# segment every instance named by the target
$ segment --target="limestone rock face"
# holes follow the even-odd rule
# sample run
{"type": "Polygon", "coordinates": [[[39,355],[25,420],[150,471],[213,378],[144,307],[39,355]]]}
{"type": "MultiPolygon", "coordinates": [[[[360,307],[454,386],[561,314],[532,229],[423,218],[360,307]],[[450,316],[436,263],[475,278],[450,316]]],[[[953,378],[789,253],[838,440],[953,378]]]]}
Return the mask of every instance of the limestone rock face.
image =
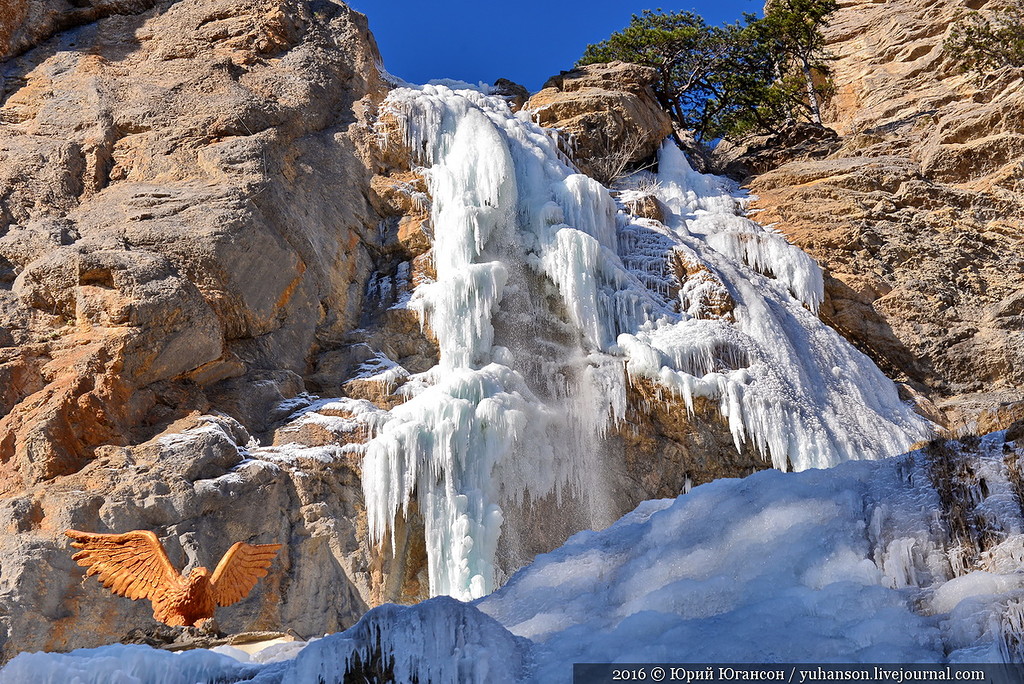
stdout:
{"type": "Polygon", "coordinates": [[[357,456],[337,451],[368,436],[295,427],[295,442],[327,445],[331,458],[313,448],[283,459],[248,457],[253,436],[272,444],[274,428],[307,399],[285,402],[309,388],[345,393],[343,385],[379,349],[428,367],[436,350],[406,318],[373,313],[388,308],[371,286],[428,249],[429,226],[382,209],[370,179],[392,172],[371,128],[386,87],[379,79],[377,51],[364,17],[340,3],[296,0],[18,1],[1,4],[0,71],[0,368],[0,661],[20,651],[100,645],[152,620],[149,607],[112,596],[92,580],[82,584],[62,534],[67,527],[104,532],[158,529],[177,564],[213,564],[233,541],[276,541],[287,547],[250,599],[217,615],[227,631],[288,626],[311,635],[348,627],[375,600],[396,600],[415,577],[388,593],[383,587],[391,566],[368,549],[357,456]],[[382,217],[394,217],[396,230],[386,245],[379,229],[382,217]]]}
{"type": "Polygon", "coordinates": [[[0,433],[0,462],[7,489],[76,470],[98,445],[138,443],[190,409],[231,402],[229,381],[270,370],[304,375],[317,354],[357,326],[378,218],[366,198],[373,163],[361,149],[366,112],[385,92],[373,64],[379,59],[363,18],[342,5],[288,0],[72,3],[55,2],[27,4],[12,15],[21,56],[7,61],[0,117],[0,297],[0,374],[6,377],[0,433]],[[22,48],[55,34],[33,50],[22,48]]]}
{"type": "Polygon", "coordinates": [[[203,565],[212,570],[228,547],[236,540],[285,544],[267,575],[247,598],[232,607],[218,609],[216,618],[222,629],[232,633],[289,626],[301,635],[311,636],[348,627],[368,608],[362,597],[369,594],[369,557],[365,547],[358,461],[326,460],[315,451],[302,452],[294,458],[274,461],[272,454],[250,459],[245,448],[251,437],[239,423],[227,417],[193,416],[173,424],[167,433],[136,447],[106,447],[80,471],[0,500],[0,552],[3,558],[0,592],[0,659],[7,660],[21,650],[65,650],[111,643],[134,629],[154,624],[150,603],[116,597],[76,566],[63,531],[69,527],[94,531],[160,530],[170,558],[179,568],[203,565]]]}
{"type": "Polygon", "coordinates": [[[611,181],[609,170],[620,162],[635,163],[650,158],[661,143],[673,130],[670,118],[659,105],[650,86],[657,77],[653,69],[621,62],[585,66],[563,73],[548,80],[542,90],[532,96],[524,105],[541,125],[558,129],[571,139],[572,156],[582,170],[604,181],[611,181]]]}
{"type": "Polygon", "coordinates": [[[506,100],[513,111],[518,111],[530,99],[530,92],[523,86],[508,79],[502,78],[495,80],[493,94],[500,96],[506,100]]]}
{"type": "Polygon", "coordinates": [[[18,54],[42,42],[57,32],[88,23],[113,14],[136,14],[150,8],[156,4],[156,0],[1,0],[0,5],[0,62],[18,54]]]}
{"type": "MultiPolygon", "coordinates": [[[[756,176],[750,183],[762,223],[773,223],[828,270],[823,318],[856,344],[894,378],[910,381],[943,408],[951,426],[986,431],[1005,427],[1020,410],[1024,383],[1024,80],[1019,72],[1004,71],[981,78],[958,73],[940,47],[963,3],[904,0],[883,3],[846,0],[826,30],[830,51],[839,58],[834,63],[836,94],[828,107],[826,124],[841,134],[838,149],[820,159],[798,159],[756,176]]],[[[981,1],[968,4],[985,12],[991,3],[981,1]]]]}
{"type": "MultiPolygon", "coordinates": [[[[713,171],[741,181],[778,167],[790,161],[825,158],[840,146],[837,133],[832,129],[805,122],[791,122],[775,133],[747,137],[737,144],[724,140],[717,145],[712,153],[713,171]]],[[[691,158],[697,156],[691,151],[691,158]]]]}
{"type": "Polygon", "coordinates": [[[623,502],[634,506],[645,499],[675,497],[692,487],[720,478],[742,477],[770,467],[770,463],[748,440],[738,449],[717,404],[698,398],[691,413],[679,398],[668,396],[649,379],[633,378],[627,390],[627,411],[624,422],[616,428],[622,447],[623,461],[616,482],[621,482],[623,502]]]}

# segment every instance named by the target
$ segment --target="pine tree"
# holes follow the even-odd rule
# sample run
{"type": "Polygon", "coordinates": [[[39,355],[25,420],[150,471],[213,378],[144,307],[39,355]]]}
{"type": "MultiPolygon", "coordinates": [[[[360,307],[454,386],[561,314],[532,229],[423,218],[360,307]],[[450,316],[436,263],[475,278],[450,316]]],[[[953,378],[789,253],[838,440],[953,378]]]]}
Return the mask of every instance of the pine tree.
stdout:
{"type": "Polygon", "coordinates": [[[698,140],[740,136],[747,133],[777,130],[782,122],[805,116],[821,124],[820,101],[826,90],[815,81],[815,74],[828,76],[827,57],[820,29],[829,13],[836,8],[833,0],[770,0],[764,20],[746,13],[742,21],[717,27],[708,25],[699,15],[684,11],[666,13],[661,10],[646,10],[640,15],[633,15],[630,25],[601,42],[588,46],[578,65],[620,60],[652,67],[659,73],[655,91],[664,109],[670,113],[679,128],[693,130],[698,140]]]}
{"type": "Polygon", "coordinates": [[[944,44],[944,51],[956,61],[964,71],[984,73],[1005,67],[1024,68],[1024,2],[1018,1],[1004,3],[985,15],[975,12],[967,13],[956,22],[944,44]]]}
{"type": "Polygon", "coordinates": [[[620,32],[613,33],[608,40],[588,46],[577,66],[619,60],[651,67],[659,73],[655,91],[664,109],[670,113],[679,126],[686,128],[697,128],[702,117],[700,110],[703,102],[717,93],[721,73],[725,67],[732,44],[731,36],[735,27],[711,27],[701,17],[691,12],[683,11],[667,14],[659,10],[646,10],[640,15],[633,15],[630,24],[620,32]]]}
{"type": "Polygon", "coordinates": [[[821,29],[827,17],[838,8],[835,0],[770,0],[766,5],[764,18],[760,20],[759,25],[779,62],[780,70],[778,81],[783,82],[796,69],[802,77],[807,106],[813,121],[821,126],[821,89],[815,84],[815,72],[827,78],[830,73],[827,63],[831,58],[825,49],[825,42],[821,29]]]}

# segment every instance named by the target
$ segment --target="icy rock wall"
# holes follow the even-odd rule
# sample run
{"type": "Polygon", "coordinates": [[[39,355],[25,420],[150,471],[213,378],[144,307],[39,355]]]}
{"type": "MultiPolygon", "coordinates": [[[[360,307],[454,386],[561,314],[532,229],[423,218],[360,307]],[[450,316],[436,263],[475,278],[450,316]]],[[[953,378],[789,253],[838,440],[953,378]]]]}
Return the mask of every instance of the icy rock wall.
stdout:
{"type": "Polygon", "coordinates": [[[707,275],[693,284],[705,289],[712,282],[732,304],[726,316],[707,309],[707,293],[690,291],[690,281],[684,282],[680,294],[683,312],[652,319],[618,337],[618,346],[628,358],[627,372],[656,380],[691,406],[694,396],[716,399],[738,445],[749,438],[776,468],[801,470],[834,466],[842,461],[896,455],[930,434],[929,425],[899,399],[895,386],[870,361],[814,315],[823,296],[822,274],[816,262],[777,233],[741,215],[745,200],[723,179],[694,172],[676,146],[666,144],[661,150],[658,176],[646,180],[668,212],[664,224],[643,219],[626,226],[639,246],[667,237],[670,250],[684,254],[707,275]]]}
{"type": "Polygon", "coordinates": [[[742,202],[721,179],[694,173],[676,147],[665,144],[657,177],[638,177],[669,211],[664,223],[621,212],[608,190],[564,161],[550,132],[532,123],[527,112],[513,114],[503,100],[473,89],[438,84],[395,88],[385,104],[399,123],[431,190],[437,282],[420,285],[409,303],[439,340],[440,364],[402,388],[410,395],[366,447],[363,480],[371,538],[382,543],[396,515],[406,512],[414,494],[425,521],[431,593],[471,600],[491,592],[498,579],[494,561],[506,504],[568,491],[589,501],[592,527],[600,523],[603,437],[609,425],[625,415],[625,372],[653,380],[692,409],[694,396],[717,401],[738,445],[750,439],[778,469],[827,467],[845,460],[892,456],[928,434],[928,426],[900,401],[895,388],[872,363],[817,320],[814,312],[822,297],[822,275],[815,262],[774,232],[742,217],[742,202]],[[712,294],[731,303],[728,313],[713,312],[706,304],[712,294]],[[685,278],[673,264],[683,260],[695,266],[702,278],[685,278]],[[561,334],[537,339],[538,320],[561,334]]]}

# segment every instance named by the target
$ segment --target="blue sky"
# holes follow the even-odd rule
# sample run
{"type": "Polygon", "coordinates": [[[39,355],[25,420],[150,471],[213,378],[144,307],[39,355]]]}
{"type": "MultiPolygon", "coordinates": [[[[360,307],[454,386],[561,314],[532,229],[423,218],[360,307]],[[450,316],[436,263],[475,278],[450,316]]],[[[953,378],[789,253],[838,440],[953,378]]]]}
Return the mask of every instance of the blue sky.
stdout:
{"type": "Polygon", "coordinates": [[[548,77],[572,66],[589,43],[597,42],[627,25],[631,15],[644,9],[661,7],[666,11],[693,10],[713,24],[739,19],[743,12],[760,13],[764,0],[685,0],[679,5],[647,4],[629,0],[517,0],[513,2],[458,0],[347,0],[352,7],[367,15],[389,72],[412,82],[421,83],[434,78],[454,78],[475,83],[481,81],[491,83],[500,76],[521,83],[532,91],[537,90],[548,77]]]}

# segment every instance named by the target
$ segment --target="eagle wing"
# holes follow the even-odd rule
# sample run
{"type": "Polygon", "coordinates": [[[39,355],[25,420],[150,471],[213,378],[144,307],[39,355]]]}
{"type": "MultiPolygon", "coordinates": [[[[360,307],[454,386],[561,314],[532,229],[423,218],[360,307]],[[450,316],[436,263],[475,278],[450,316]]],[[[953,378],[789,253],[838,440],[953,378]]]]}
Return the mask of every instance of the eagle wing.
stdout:
{"type": "Polygon", "coordinates": [[[170,562],[158,537],[151,531],[136,531],[120,534],[108,534],[90,533],[69,529],[64,533],[73,540],[72,546],[81,550],[71,556],[80,566],[88,567],[86,576],[98,575],[99,581],[117,595],[125,596],[131,599],[152,599],[168,587],[182,582],[180,574],[170,562]]]}
{"type": "Polygon", "coordinates": [[[242,542],[237,542],[232,545],[219,562],[211,578],[214,598],[218,606],[229,606],[247,596],[259,579],[267,575],[269,567],[282,544],[253,545],[242,542]]]}

